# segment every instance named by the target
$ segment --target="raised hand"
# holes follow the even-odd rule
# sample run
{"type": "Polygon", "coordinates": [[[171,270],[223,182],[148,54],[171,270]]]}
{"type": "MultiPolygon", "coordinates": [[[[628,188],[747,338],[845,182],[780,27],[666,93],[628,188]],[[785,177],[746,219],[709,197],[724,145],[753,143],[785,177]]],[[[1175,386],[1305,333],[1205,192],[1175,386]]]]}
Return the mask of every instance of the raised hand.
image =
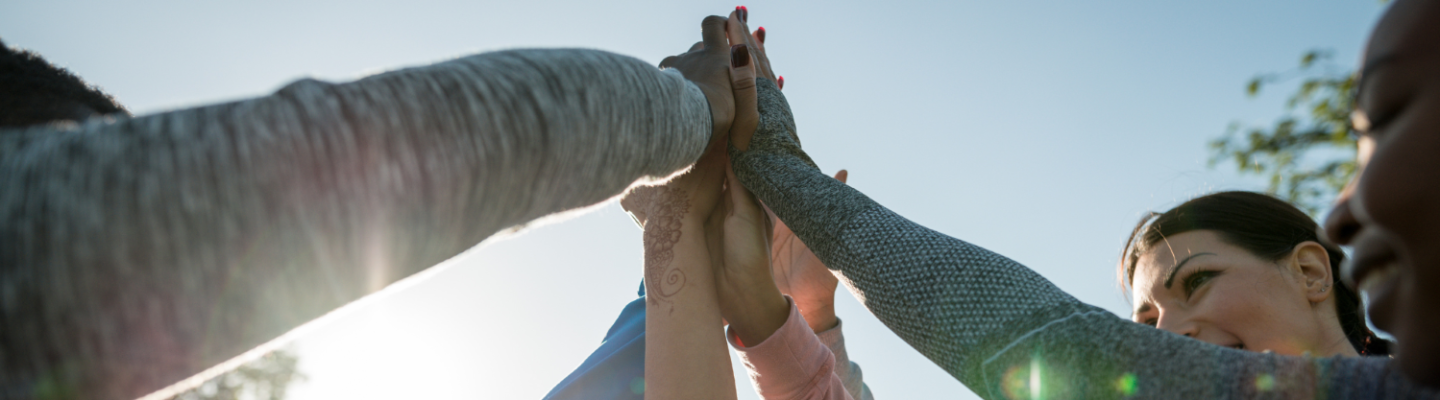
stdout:
{"type": "Polygon", "coordinates": [[[735,103],[732,88],[732,75],[728,66],[732,65],[732,56],[725,32],[728,22],[726,18],[718,16],[710,16],[702,20],[702,41],[696,43],[685,53],[665,58],[658,66],[662,69],[675,68],[687,79],[697,85],[705,95],[710,105],[713,123],[712,128],[711,147],[723,148],[735,116],[735,103]]]}
{"type": "Polygon", "coordinates": [[[789,307],[775,283],[771,270],[768,238],[770,230],[769,219],[759,202],[749,191],[745,189],[727,168],[727,179],[721,204],[716,208],[707,222],[706,233],[711,256],[721,314],[730,324],[731,330],[741,343],[750,346],[761,343],[784,324],[789,315],[789,307]]]}
{"type": "Polygon", "coordinates": [[[766,33],[763,27],[753,32],[748,29],[748,8],[741,6],[731,13],[726,23],[726,35],[731,45],[746,45],[752,52],[756,66],[757,76],[778,82],[778,76],[773,72],[764,47],[766,33]]]}
{"type": "MultiPolygon", "coordinates": [[[[775,75],[771,68],[764,46],[765,33],[762,29],[752,33],[748,27],[748,9],[742,6],[731,13],[726,25],[726,34],[734,53],[744,52],[744,60],[752,64],[754,73],[751,78],[757,77],[770,80],[783,88],[783,79],[775,75]]],[[[756,92],[753,87],[753,82],[748,83],[751,87],[742,89],[741,77],[731,75],[736,89],[734,93],[735,108],[734,125],[731,130],[731,144],[741,150],[747,150],[750,140],[759,122],[756,92]]]]}
{"type": "MultiPolygon", "coordinates": [[[[728,118],[716,117],[716,126],[726,129],[713,135],[711,145],[691,169],[661,185],[635,187],[620,200],[622,206],[644,230],[645,262],[645,277],[648,297],[652,305],[659,306],[672,301],[675,295],[695,279],[686,275],[676,259],[676,247],[686,236],[704,244],[702,227],[719,200],[724,183],[728,160],[724,143],[733,125],[728,118]]],[[[716,115],[723,113],[732,114],[736,90],[748,91],[749,97],[754,98],[754,69],[749,66],[748,54],[730,54],[724,34],[726,18],[711,16],[702,21],[703,41],[694,45],[689,52],[667,58],[660,67],[677,69],[705,92],[716,115]],[[732,87],[732,77],[744,84],[740,90],[732,87]]],[[[755,129],[752,123],[747,129],[755,129]]]]}
{"type": "MultiPolygon", "coordinates": [[[[838,284],[838,279],[818,258],[781,220],[770,214],[774,229],[771,244],[771,263],[774,280],[780,292],[792,297],[802,315],[813,331],[822,332],[834,327],[838,322],[834,309],[834,297],[838,284]]],[[[845,169],[835,173],[835,178],[843,183],[847,181],[848,173],[845,169]]]]}

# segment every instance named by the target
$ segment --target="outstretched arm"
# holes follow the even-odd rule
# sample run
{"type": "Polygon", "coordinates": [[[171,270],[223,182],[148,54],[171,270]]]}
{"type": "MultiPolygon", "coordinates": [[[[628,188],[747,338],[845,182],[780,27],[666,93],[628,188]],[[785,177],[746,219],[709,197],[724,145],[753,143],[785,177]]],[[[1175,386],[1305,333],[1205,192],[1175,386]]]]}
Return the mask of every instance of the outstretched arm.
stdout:
{"type": "Polygon", "coordinates": [[[845,283],[872,313],[912,346],[984,398],[1251,398],[1264,396],[1350,398],[1423,398],[1437,393],[1418,388],[1388,370],[1383,358],[1342,358],[1318,359],[1246,352],[1216,346],[1121,319],[1101,309],[1075,300],[1033,271],[1005,257],[929,229],[891,212],[857,191],[822,174],[800,148],[789,108],[777,87],[762,80],[759,89],[760,124],[747,149],[731,148],[732,164],[742,183],[770,207],[829,268],[839,271],[845,283]]]}
{"type": "Polygon", "coordinates": [[[0,258],[0,390],[7,394],[54,390],[81,398],[114,399],[140,397],[239,355],[325,313],[455,255],[494,234],[548,214],[587,206],[617,195],[638,179],[666,177],[694,162],[710,142],[715,124],[705,90],[672,71],[661,71],[636,59],[597,50],[503,50],[336,84],[303,79],[265,97],[115,121],[90,121],[76,128],[43,127],[0,133],[0,258]]]}

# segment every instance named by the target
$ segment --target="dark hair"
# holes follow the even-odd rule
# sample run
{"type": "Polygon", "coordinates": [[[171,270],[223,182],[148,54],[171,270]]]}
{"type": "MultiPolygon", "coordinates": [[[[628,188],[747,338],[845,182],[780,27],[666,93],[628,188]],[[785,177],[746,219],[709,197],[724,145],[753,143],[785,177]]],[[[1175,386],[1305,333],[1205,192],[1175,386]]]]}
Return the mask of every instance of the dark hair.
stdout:
{"type": "Polygon", "coordinates": [[[73,120],[79,111],[86,107],[101,114],[128,114],[126,110],[111,97],[63,68],[57,67],[31,51],[13,49],[0,42],[0,128],[20,127],[61,120],[73,120]]]}
{"type": "MultiPolygon", "coordinates": [[[[1119,271],[1122,286],[1128,287],[1132,282],[1139,256],[1168,237],[1190,231],[1207,230],[1215,232],[1225,242],[1245,249],[1256,256],[1273,261],[1289,255],[1298,244],[1309,241],[1321,244],[1328,253],[1332,278],[1339,276],[1339,267],[1345,256],[1338,247],[1322,239],[1317,223],[1306,214],[1287,202],[1264,194],[1239,191],[1230,191],[1210,194],[1192,199],[1164,213],[1149,213],[1139,221],[1127,241],[1121,256],[1119,271]]],[[[1348,339],[1360,354],[1373,355],[1388,355],[1388,343],[1378,338],[1366,326],[1365,317],[1358,293],[1334,278],[1337,317],[1348,339]]]]}

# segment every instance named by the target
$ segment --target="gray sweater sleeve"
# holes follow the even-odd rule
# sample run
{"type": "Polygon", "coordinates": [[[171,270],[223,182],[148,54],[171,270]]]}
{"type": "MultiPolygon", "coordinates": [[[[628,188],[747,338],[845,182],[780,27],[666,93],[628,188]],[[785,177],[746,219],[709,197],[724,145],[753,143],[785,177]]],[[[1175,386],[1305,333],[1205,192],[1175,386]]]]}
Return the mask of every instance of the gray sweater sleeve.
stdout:
{"type": "Polygon", "coordinates": [[[247,351],[321,315],[451,257],[497,233],[553,213],[592,205],[617,195],[640,178],[668,176],[697,160],[709,141],[712,123],[708,103],[699,89],[672,71],[661,71],[637,59],[599,50],[507,50],[390,72],[339,84],[302,79],[264,97],[140,117],[0,132],[0,320],[0,398],[132,399],[166,386],[247,351]]]}
{"type": "Polygon", "coordinates": [[[1330,358],[1292,357],[1222,348],[1129,321],[1074,299],[1033,271],[1001,255],[923,227],[888,210],[857,191],[821,173],[799,147],[789,106],[774,84],[762,79],[759,85],[761,122],[748,151],[730,150],[737,178],[760,198],[806,243],[827,266],[842,273],[842,280],[870,311],[904,340],[979,395],[988,399],[1045,398],[1330,398],[1438,398],[1440,393],[1414,385],[1390,369],[1387,357],[1330,358]]]}

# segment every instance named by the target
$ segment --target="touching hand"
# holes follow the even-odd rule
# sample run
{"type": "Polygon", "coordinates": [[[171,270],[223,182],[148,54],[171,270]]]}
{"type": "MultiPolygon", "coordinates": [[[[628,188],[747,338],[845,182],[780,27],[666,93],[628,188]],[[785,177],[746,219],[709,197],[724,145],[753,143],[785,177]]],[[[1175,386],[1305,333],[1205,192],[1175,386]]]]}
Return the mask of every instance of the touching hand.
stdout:
{"type": "MultiPolygon", "coordinates": [[[[771,247],[771,262],[774,279],[780,292],[792,297],[801,313],[814,332],[822,332],[834,327],[838,322],[834,308],[834,297],[838,284],[838,279],[800,239],[780,220],[771,214],[771,219],[774,225],[774,232],[771,247]]],[[[844,184],[849,174],[845,169],[835,173],[835,178],[844,184]]]]}
{"type": "Polygon", "coordinates": [[[753,346],[762,342],[783,325],[789,316],[789,306],[773,280],[769,256],[769,218],[756,198],[744,188],[728,169],[722,203],[716,208],[707,222],[706,233],[712,259],[711,264],[715,277],[721,314],[730,325],[732,333],[746,346],[753,346]]]}
{"type": "Polygon", "coordinates": [[[675,68],[687,79],[699,87],[704,94],[711,108],[712,124],[711,148],[723,146],[728,137],[735,114],[731,69],[732,63],[732,56],[725,32],[727,19],[719,16],[708,16],[702,20],[702,41],[696,43],[685,53],[665,58],[658,66],[662,69],[675,68]]]}
{"type": "Polygon", "coordinates": [[[759,121],[756,92],[752,80],[757,77],[770,80],[783,89],[783,79],[774,74],[764,47],[765,32],[763,28],[752,33],[748,27],[748,8],[738,7],[731,14],[727,21],[726,35],[735,55],[734,60],[752,65],[749,82],[743,82],[745,77],[733,76],[735,111],[731,133],[731,143],[741,150],[747,150],[751,138],[759,121]]]}
{"type": "Polygon", "coordinates": [[[659,64],[661,68],[674,68],[701,89],[710,103],[714,125],[711,142],[705,153],[690,170],[663,185],[636,187],[621,200],[621,205],[644,228],[649,217],[658,212],[668,212],[669,216],[703,221],[714,208],[723,184],[725,165],[728,158],[724,144],[733,130],[754,131],[756,118],[750,118],[748,125],[734,126],[735,98],[741,93],[748,95],[750,115],[754,115],[755,93],[754,83],[755,69],[750,63],[749,52],[728,47],[725,31],[728,19],[717,16],[708,16],[702,22],[702,41],[693,45],[689,51],[680,55],[668,57],[659,64]]]}

